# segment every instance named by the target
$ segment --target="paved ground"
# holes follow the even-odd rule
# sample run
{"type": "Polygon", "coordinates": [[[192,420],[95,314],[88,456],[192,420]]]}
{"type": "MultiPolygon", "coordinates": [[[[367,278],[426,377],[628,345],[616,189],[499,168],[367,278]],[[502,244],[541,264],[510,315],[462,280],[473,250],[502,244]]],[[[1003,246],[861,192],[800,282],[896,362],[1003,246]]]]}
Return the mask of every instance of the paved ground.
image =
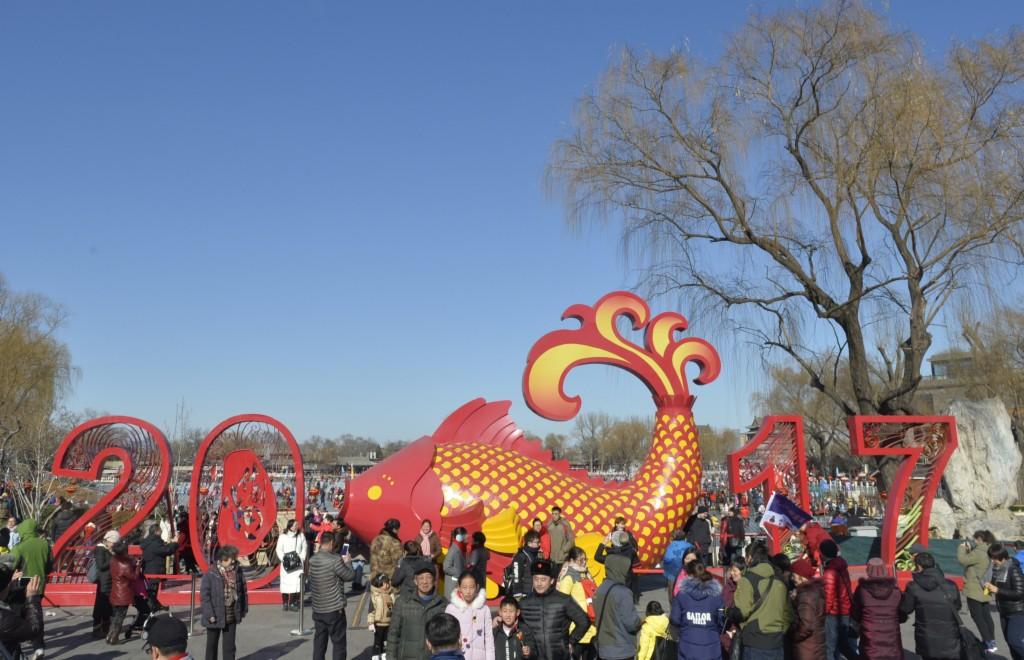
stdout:
{"type": "MultiPolygon", "coordinates": [[[[312,657],[312,636],[292,637],[289,632],[298,627],[298,613],[283,613],[279,606],[263,605],[254,607],[239,629],[238,640],[238,660],[266,660],[308,658],[312,657]]],[[[47,658],[83,658],[103,659],[148,657],[143,654],[141,640],[136,639],[115,647],[108,646],[91,638],[91,610],[87,608],[48,608],[46,622],[47,658]]],[[[358,660],[369,660],[372,635],[362,626],[359,630],[349,630],[348,643],[349,657],[358,660]]],[[[206,636],[197,622],[189,650],[198,660],[204,657],[206,636]]],[[[641,601],[642,607],[648,600],[655,599],[665,603],[666,592],[649,577],[641,601]]],[[[915,660],[919,657],[913,654],[913,634],[912,623],[902,626],[906,658],[915,660]]],[[[1001,634],[997,632],[1001,653],[988,657],[1006,660],[1010,657],[1001,634]]],[[[349,599],[348,613],[351,625],[358,602],[358,596],[349,599]]],[[[171,612],[187,622],[188,608],[173,607],[171,612]]],[[[960,615],[967,626],[974,628],[966,609],[960,615]]],[[[309,608],[305,611],[306,625],[311,627],[309,608]]]]}

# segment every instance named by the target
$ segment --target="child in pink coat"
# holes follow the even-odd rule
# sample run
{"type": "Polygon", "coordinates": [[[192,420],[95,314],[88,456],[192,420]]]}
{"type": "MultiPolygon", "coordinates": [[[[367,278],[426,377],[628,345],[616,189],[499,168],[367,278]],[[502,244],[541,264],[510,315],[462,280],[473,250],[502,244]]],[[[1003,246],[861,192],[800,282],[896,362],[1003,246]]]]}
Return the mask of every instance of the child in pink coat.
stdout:
{"type": "Polygon", "coordinates": [[[461,649],[466,660],[495,660],[494,638],[492,628],[492,616],[486,602],[486,594],[478,585],[473,573],[467,571],[461,574],[458,581],[458,587],[451,596],[451,602],[446,608],[446,613],[453,615],[460,623],[461,637],[461,649]]]}

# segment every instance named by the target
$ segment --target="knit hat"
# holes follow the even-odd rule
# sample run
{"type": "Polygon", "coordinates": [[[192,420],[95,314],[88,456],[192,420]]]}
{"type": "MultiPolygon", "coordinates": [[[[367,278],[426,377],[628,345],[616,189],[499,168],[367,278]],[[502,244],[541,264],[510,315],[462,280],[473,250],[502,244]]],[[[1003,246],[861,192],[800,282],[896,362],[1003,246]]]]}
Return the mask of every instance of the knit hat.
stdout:
{"type": "Polygon", "coordinates": [[[888,577],[888,570],[883,561],[879,558],[871,558],[868,563],[866,569],[868,578],[879,578],[888,577]]]}
{"type": "Polygon", "coordinates": [[[104,534],[103,538],[103,542],[111,545],[120,541],[121,537],[118,531],[114,530],[110,530],[104,534]]]}
{"type": "Polygon", "coordinates": [[[798,575],[808,580],[814,579],[815,575],[815,570],[812,564],[807,559],[799,559],[792,563],[789,570],[793,574],[798,575]]]}

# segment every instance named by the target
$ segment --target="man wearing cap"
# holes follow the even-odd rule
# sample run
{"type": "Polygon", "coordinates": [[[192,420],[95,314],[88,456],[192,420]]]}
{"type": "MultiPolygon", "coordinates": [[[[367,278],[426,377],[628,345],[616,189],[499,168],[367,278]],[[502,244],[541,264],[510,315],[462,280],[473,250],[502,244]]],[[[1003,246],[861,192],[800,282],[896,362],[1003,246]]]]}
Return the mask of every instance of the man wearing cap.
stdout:
{"type": "Polygon", "coordinates": [[[155,617],[149,625],[146,640],[146,645],[149,649],[151,660],[192,660],[187,651],[188,635],[188,628],[183,622],[168,614],[155,617]]]}
{"type": "Polygon", "coordinates": [[[578,643],[585,636],[591,625],[588,615],[569,595],[557,591],[554,587],[555,572],[553,563],[545,558],[532,562],[531,568],[533,592],[521,601],[521,620],[536,636],[536,654],[531,649],[531,660],[568,660],[571,656],[572,650],[571,645],[578,643]],[[569,631],[570,623],[575,624],[570,637],[569,631]]]}
{"type": "Polygon", "coordinates": [[[851,618],[859,625],[860,637],[859,649],[862,657],[869,658],[901,658],[903,654],[899,617],[899,603],[902,595],[895,578],[889,576],[888,569],[880,558],[869,559],[866,569],[867,577],[861,578],[853,595],[851,618]]]}
{"type": "Polygon", "coordinates": [[[702,563],[711,567],[712,527],[707,506],[702,506],[697,509],[697,514],[689,519],[685,527],[686,533],[686,540],[693,545],[702,563]]]}
{"type": "Polygon", "coordinates": [[[813,565],[806,559],[799,559],[792,563],[789,569],[794,587],[791,596],[796,617],[789,633],[792,651],[791,660],[819,660],[826,657],[825,614],[825,597],[823,584],[817,577],[813,565]]]}
{"type": "Polygon", "coordinates": [[[447,602],[435,592],[435,569],[433,564],[422,562],[415,567],[413,579],[417,590],[411,595],[402,595],[395,601],[388,633],[386,649],[389,660],[429,660],[431,654],[426,646],[425,625],[435,615],[444,613],[447,602]]]}

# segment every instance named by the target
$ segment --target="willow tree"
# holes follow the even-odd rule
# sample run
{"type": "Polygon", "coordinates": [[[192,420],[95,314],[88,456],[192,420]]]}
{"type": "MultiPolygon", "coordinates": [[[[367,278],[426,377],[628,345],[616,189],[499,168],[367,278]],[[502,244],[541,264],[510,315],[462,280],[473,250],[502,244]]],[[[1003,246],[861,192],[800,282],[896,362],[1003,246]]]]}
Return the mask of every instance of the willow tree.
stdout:
{"type": "Polygon", "coordinates": [[[554,145],[548,180],[564,195],[571,223],[593,219],[621,224],[627,246],[644,259],[644,286],[685,296],[692,308],[712,305],[755,336],[761,347],[805,371],[813,385],[846,413],[913,413],[913,399],[936,319],[948,301],[1021,264],[1024,209],[1024,119],[1019,86],[1024,70],[1024,37],[1014,32],[989,41],[953,45],[941,62],[927,58],[914,34],[893,30],[879,14],[854,2],[835,3],[753,17],[731,37],[717,61],[705,62],[685,52],[643,55],[628,49],[594,89],[580,99],[569,134],[554,145]],[[839,387],[820,367],[835,371],[840,361],[849,383],[839,387]]]}

